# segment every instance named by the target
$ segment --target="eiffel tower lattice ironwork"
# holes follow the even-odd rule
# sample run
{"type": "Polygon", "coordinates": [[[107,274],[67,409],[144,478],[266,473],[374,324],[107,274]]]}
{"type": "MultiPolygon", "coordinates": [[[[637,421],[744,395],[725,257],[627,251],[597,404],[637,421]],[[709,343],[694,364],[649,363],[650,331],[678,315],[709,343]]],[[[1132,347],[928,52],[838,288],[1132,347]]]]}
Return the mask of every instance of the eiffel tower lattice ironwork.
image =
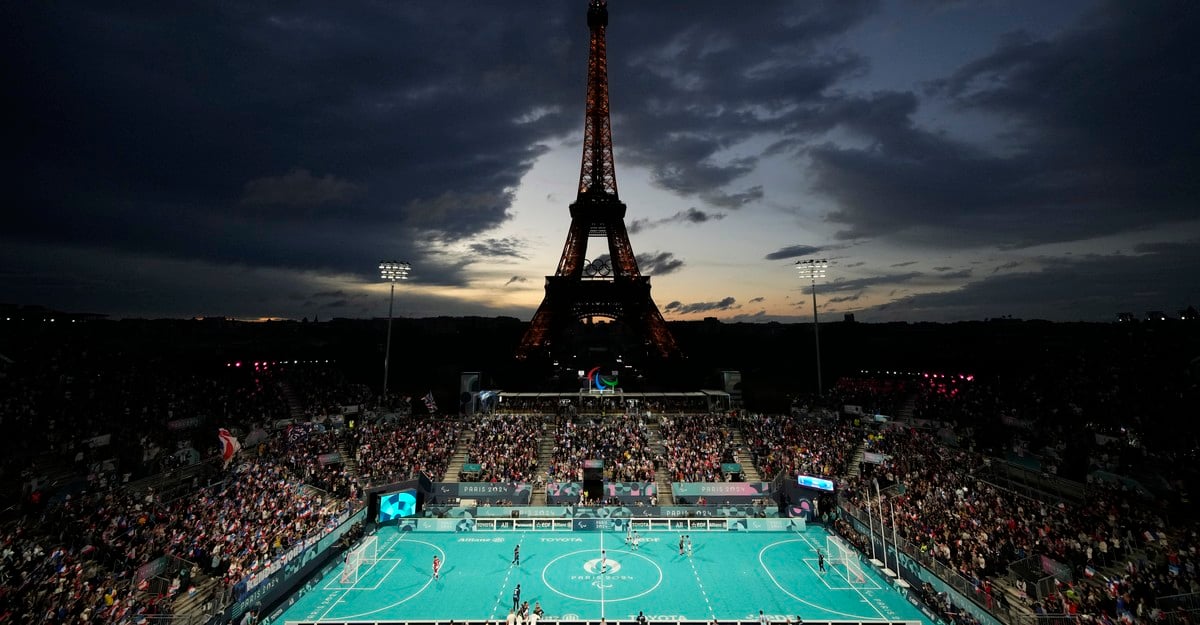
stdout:
{"type": "Polygon", "coordinates": [[[650,296],[650,278],[640,273],[624,221],[626,206],[618,197],[613,155],[607,75],[606,30],[608,23],[606,0],[590,0],[587,17],[590,33],[583,152],[577,199],[570,205],[571,225],[555,275],[546,277],[545,296],[517,350],[517,357],[522,360],[539,352],[552,351],[572,325],[585,318],[602,317],[616,320],[645,346],[648,354],[665,359],[679,354],[678,347],[659,310],[650,296]],[[607,252],[590,261],[586,259],[589,238],[606,238],[607,252]]]}

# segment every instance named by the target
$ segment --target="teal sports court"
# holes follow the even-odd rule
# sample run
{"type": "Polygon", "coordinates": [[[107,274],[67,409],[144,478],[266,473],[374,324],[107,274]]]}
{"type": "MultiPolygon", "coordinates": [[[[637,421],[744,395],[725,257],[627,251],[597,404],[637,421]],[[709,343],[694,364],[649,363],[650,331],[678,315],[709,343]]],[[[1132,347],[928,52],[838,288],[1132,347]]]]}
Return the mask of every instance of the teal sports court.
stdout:
{"type": "Polygon", "coordinates": [[[364,558],[350,578],[342,561],[329,566],[294,598],[274,623],[330,623],[410,621],[504,621],[512,607],[513,588],[521,586],[521,601],[541,605],[547,621],[629,621],[643,611],[650,620],[757,620],[760,609],[773,621],[897,622],[932,623],[865,562],[846,565],[831,550],[825,529],[814,525],[792,531],[731,531],[710,521],[697,528],[695,521],[664,520],[660,525],[636,521],[641,540],[638,549],[626,544],[626,531],[558,531],[508,525],[509,529],[461,532],[399,531],[396,526],[381,527],[374,536],[374,558],[364,558]],[[679,554],[679,536],[687,533],[694,545],[691,557],[679,554]],[[437,581],[431,576],[434,556],[443,563],[437,581]],[[520,566],[512,566],[513,548],[520,544],[520,566]],[[827,556],[825,573],[819,571],[818,550],[827,556]],[[606,569],[600,570],[601,549],[605,551],[606,569]]]}

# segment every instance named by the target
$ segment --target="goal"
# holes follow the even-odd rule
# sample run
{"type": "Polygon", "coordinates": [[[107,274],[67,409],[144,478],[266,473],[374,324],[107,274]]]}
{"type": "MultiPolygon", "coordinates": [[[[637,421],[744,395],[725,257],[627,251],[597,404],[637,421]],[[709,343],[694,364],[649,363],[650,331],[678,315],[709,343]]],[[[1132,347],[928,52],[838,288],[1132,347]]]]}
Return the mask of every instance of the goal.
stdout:
{"type": "Polygon", "coordinates": [[[832,566],[844,575],[848,583],[852,585],[860,585],[865,584],[866,580],[857,551],[838,536],[827,535],[828,558],[832,566]]]}
{"type": "Polygon", "coordinates": [[[365,538],[357,545],[347,552],[341,578],[341,583],[352,585],[357,583],[360,578],[360,573],[365,563],[368,567],[377,560],[377,536],[372,535],[365,538]]]}

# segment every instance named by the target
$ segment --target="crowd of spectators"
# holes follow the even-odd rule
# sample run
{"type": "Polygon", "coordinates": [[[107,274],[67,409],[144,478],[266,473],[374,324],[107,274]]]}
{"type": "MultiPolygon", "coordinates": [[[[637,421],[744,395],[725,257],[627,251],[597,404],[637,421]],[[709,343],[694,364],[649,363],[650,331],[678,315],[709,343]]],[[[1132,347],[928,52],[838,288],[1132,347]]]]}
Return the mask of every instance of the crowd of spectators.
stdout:
{"type": "MultiPolygon", "coordinates": [[[[875,500],[876,482],[894,506],[899,533],[927,557],[939,560],[977,588],[984,603],[993,601],[992,582],[1005,574],[1010,563],[1036,555],[1035,566],[1045,559],[1069,580],[1031,606],[1040,614],[1086,615],[1103,623],[1159,621],[1171,604],[1156,605],[1165,596],[1200,591],[1196,576],[1195,525],[1180,526],[1176,509],[1174,530],[1167,522],[1171,490],[1155,492],[1125,478],[1094,479],[1086,472],[1100,468],[1138,477],[1145,483],[1179,489],[1178,476],[1161,470],[1169,465],[1188,472],[1194,458],[1195,438],[1156,415],[1169,414],[1171,407],[1196,394],[1197,385],[1179,377],[1186,369],[1163,369],[1177,354],[1156,352],[1132,334],[1066,351],[1047,347],[1027,367],[980,380],[971,375],[919,374],[894,393],[890,403],[908,402],[915,425],[926,429],[888,428],[870,435],[869,450],[889,457],[881,466],[864,465],[864,475],[848,481],[844,491],[857,506],[875,500]],[[982,480],[990,475],[1003,475],[986,466],[988,456],[1013,460],[1016,465],[1040,469],[1047,484],[1066,478],[1089,483],[1080,501],[1051,499],[1049,489],[1037,501],[982,480]],[[893,493],[888,487],[898,482],[903,485],[893,493]]],[[[844,396],[836,402],[857,403],[844,396]]]]}
{"type": "Polygon", "coordinates": [[[861,429],[842,421],[834,420],[801,419],[776,415],[746,414],[737,421],[749,449],[751,459],[761,475],[768,479],[783,471],[789,475],[838,476],[844,474],[855,450],[863,436],[861,429]]]}
{"type": "Polygon", "coordinates": [[[104,546],[71,544],[46,531],[42,519],[27,518],[6,523],[4,527],[4,540],[0,561],[0,622],[23,623],[119,622],[131,616],[169,613],[169,608],[160,597],[139,592],[127,571],[113,566],[120,563],[120,554],[104,546]]]}
{"type": "Polygon", "coordinates": [[[90,352],[76,353],[67,352],[47,354],[0,378],[0,423],[6,430],[1,477],[6,489],[20,487],[26,498],[56,478],[48,472],[53,465],[90,476],[92,489],[107,488],[184,464],[214,444],[216,428],[244,429],[288,416],[288,406],[278,385],[271,378],[244,370],[171,366],[158,360],[125,358],[90,352]]]}
{"type": "Polygon", "coordinates": [[[738,463],[740,459],[733,446],[731,434],[724,415],[693,414],[685,415],[664,416],[659,418],[660,432],[664,447],[664,460],[671,482],[722,482],[721,463],[738,463]]]}
{"type": "Polygon", "coordinates": [[[328,429],[322,425],[308,422],[289,425],[280,435],[269,439],[262,450],[265,456],[275,458],[287,465],[298,478],[306,484],[317,487],[340,498],[356,498],[360,492],[354,476],[347,470],[338,446],[339,439],[349,436],[341,429],[328,429]]]}
{"type": "Polygon", "coordinates": [[[366,385],[349,382],[340,370],[332,367],[319,365],[294,365],[289,367],[285,364],[283,368],[283,378],[288,389],[294,394],[301,407],[303,420],[326,421],[330,416],[340,415],[345,407],[349,406],[356,410],[361,410],[371,397],[371,391],[366,385]]]}
{"type": "Polygon", "coordinates": [[[703,395],[644,395],[634,401],[622,395],[604,394],[589,394],[585,391],[583,395],[562,397],[552,394],[539,397],[528,397],[505,394],[503,401],[495,406],[494,412],[508,414],[531,414],[556,415],[566,418],[579,414],[596,415],[616,415],[634,413],[650,416],[666,414],[686,414],[708,412],[710,397],[703,395]]]}
{"type": "Polygon", "coordinates": [[[350,449],[356,449],[356,464],[360,488],[403,480],[423,473],[439,481],[444,475],[460,434],[461,426],[457,420],[407,417],[398,420],[374,424],[364,424],[354,430],[351,437],[350,449]]]}
{"type": "Polygon", "coordinates": [[[1031,556],[1044,557],[1065,566],[1073,583],[1033,605],[1039,612],[1105,615],[1112,619],[1150,617],[1157,597],[1200,590],[1195,573],[1195,531],[1190,528],[1180,536],[1169,535],[1162,507],[1122,484],[1097,483],[1090,486],[1082,505],[1054,504],[1027,498],[978,480],[974,474],[986,460],[975,452],[943,446],[932,433],[896,426],[870,437],[870,450],[887,455],[887,461],[846,484],[850,502],[863,509],[876,499],[876,490],[899,482],[904,488],[887,496],[895,511],[898,534],[919,548],[922,554],[949,566],[991,600],[990,581],[1002,577],[1012,563],[1031,556]],[[1121,574],[1106,574],[1104,568],[1120,562],[1137,550],[1146,550],[1148,556],[1130,563],[1121,574]],[[1104,585],[1092,581],[1109,579],[1104,585]]]}
{"type": "MultiPolygon", "coordinates": [[[[208,371],[164,358],[134,358],[62,344],[0,377],[0,426],[5,428],[0,480],[13,496],[2,520],[4,541],[0,557],[0,622],[114,622],[171,611],[171,596],[188,590],[190,577],[214,576],[228,587],[265,568],[303,538],[325,531],[367,486],[426,474],[441,480],[464,426],[472,428],[467,461],[481,465],[479,480],[536,481],[539,446],[549,433],[537,417],[486,417],[465,425],[453,420],[407,418],[337,430],[329,417],[368,400],[366,389],[320,367],[255,371],[231,366],[208,371]],[[212,457],[215,427],[265,432],[261,445],[250,445],[227,467],[213,462],[211,474],[169,497],[129,486],[138,477],[187,462],[184,450],[212,457]],[[165,555],[186,563],[166,594],[147,591],[136,570],[165,555]],[[354,454],[357,478],[333,455],[341,449],[354,454]],[[296,424],[268,435],[271,425],[290,417],[296,424]],[[77,475],[49,479],[50,465],[77,475]]],[[[1062,563],[1074,580],[1030,606],[1037,612],[1095,616],[1100,621],[1158,622],[1166,595],[1199,592],[1196,525],[1170,526],[1162,503],[1120,482],[1093,482],[1080,505],[1031,500],[980,480],[985,451],[1000,453],[1020,438],[1036,449],[1068,450],[1073,429],[1092,421],[1112,436],[1096,463],[1115,470],[1129,468],[1131,460],[1185,464],[1187,440],[1133,455],[1135,433],[1149,427],[1146,415],[1167,403],[1138,399],[1159,396],[1169,382],[1129,370],[1150,365],[1146,357],[1124,364],[1091,356],[1051,358],[1043,368],[989,383],[953,378],[839,381],[822,402],[896,416],[908,401],[916,418],[949,424],[961,446],[946,446],[936,431],[779,416],[687,414],[704,409],[692,398],[636,405],[638,413],[657,417],[664,450],[651,450],[646,424],[616,398],[591,398],[575,408],[614,415],[600,421],[560,420],[553,431],[553,464],[545,472],[552,480],[578,480],[584,459],[601,458],[614,481],[653,481],[655,466],[665,467],[672,481],[721,481],[721,463],[745,461],[733,444],[732,428],[740,428],[759,473],[842,474],[860,440],[886,460],[841,483],[850,503],[863,509],[877,499],[876,482],[896,512],[897,532],[924,556],[952,568],[990,602],[992,584],[1011,563],[1034,555],[1062,563]]],[[[926,599],[948,619],[963,625],[975,622],[936,594],[926,599]]],[[[531,408],[559,411],[553,400],[529,400],[531,408]]]]}
{"type": "Polygon", "coordinates": [[[8,351],[0,381],[0,425],[5,428],[0,465],[5,507],[0,518],[4,535],[0,563],[0,621],[18,623],[128,622],[173,611],[173,599],[194,590],[196,576],[214,576],[227,586],[266,566],[297,541],[325,530],[333,517],[351,505],[352,484],[340,466],[321,466],[319,457],[336,449],[335,434],[303,421],[304,416],[331,413],[334,407],[363,400],[360,388],[335,382],[341,377],[314,370],[298,377],[282,367],[258,371],[246,363],[208,363],[125,351],[122,343],[102,347],[63,345],[28,351],[8,351]],[[217,428],[228,428],[245,440],[251,430],[262,437],[226,466],[219,462],[217,428]],[[302,421],[289,432],[267,433],[275,422],[300,415],[302,421]],[[137,572],[149,563],[173,562],[169,570],[144,577],[137,572]],[[136,483],[144,475],[168,482],[158,492],[136,483]],[[160,472],[192,467],[174,479],[160,472]],[[298,390],[288,402],[288,381],[298,390]]]}
{"type": "MultiPolygon", "coordinates": [[[[269,458],[247,457],[230,468],[224,479],[191,495],[168,502],[160,501],[152,490],[140,494],[126,488],[72,496],[55,505],[34,509],[7,528],[2,570],[7,592],[0,600],[4,609],[15,615],[46,617],[46,623],[95,622],[119,622],[128,615],[166,612],[171,596],[147,593],[134,574],[143,565],[169,555],[194,564],[196,571],[220,578],[229,586],[269,565],[296,542],[328,528],[331,521],[350,504],[345,500],[328,499],[302,486],[287,467],[269,458]]],[[[174,585],[176,592],[186,590],[180,583],[174,585]]],[[[184,567],[186,577],[193,569],[184,567]]]]}
{"type": "Polygon", "coordinates": [[[604,462],[605,474],[615,481],[633,482],[637,481],[654,482],[656,469],[656,455],[650,446],[647,435],[648,429],[642,418],[628,415],[618,415],[599,420],[588,420],[578,423],[574,421],[562,421],[555,429],[551,464],[547,469],[547,481],[582,481],[584,460],[598,459],[604,462]]]}
{"type": "Polygon", "coordinates": [[[813,405],[819,404],[828,405],[840,410],[846,405],[859,406],[863,415],[873,415],[877,414],[896,416],[902,404],[912,389],[913,381],[902,377],[861,375],[841,377],[820,398],[810,398],[806,403],[813,405]]]}
{"type": "Polygon", "coordinates": [[[483,416],[473,426],[473,437],[468,448],[467,463],[480,465],[480,473],[472,481],[495,482],[533,482],[537,477],[542,426],[541,417],[529,416],[483,416]]]}
{"type": "Polygon", "coordinates": [[[229,586],[267,566],[294,544],[324,529],[350,504],[345,499],[329,498],[304,486],[285,465],[270,457],[250,459],[237,465],[224,482],[190,497],[178,499],[166,508],[164,518],[151,529],[151,536],[173,555],[197,563],[208,562],[208,572],[222,576],[229,586]]]}

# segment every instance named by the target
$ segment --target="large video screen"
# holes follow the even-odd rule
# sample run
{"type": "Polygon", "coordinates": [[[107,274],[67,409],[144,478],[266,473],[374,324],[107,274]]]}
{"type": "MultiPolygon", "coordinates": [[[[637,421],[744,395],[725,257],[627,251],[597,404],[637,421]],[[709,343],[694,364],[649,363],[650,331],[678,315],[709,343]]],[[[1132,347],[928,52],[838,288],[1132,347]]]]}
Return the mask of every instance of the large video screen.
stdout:
{"type": "Polygon", "coordinates": [[[380,494],[377,523],[382,523],[396,519],[414,516],[418,510],[418,493],[415,487],[394,492],[380,494]]]}
{"type": "Polygon", "coordinates": [[[834,485],[832,481],[827,479],[803,475],[799,475],[797,479],[799,486],[830,492],[834,491],[834,485]]]}

